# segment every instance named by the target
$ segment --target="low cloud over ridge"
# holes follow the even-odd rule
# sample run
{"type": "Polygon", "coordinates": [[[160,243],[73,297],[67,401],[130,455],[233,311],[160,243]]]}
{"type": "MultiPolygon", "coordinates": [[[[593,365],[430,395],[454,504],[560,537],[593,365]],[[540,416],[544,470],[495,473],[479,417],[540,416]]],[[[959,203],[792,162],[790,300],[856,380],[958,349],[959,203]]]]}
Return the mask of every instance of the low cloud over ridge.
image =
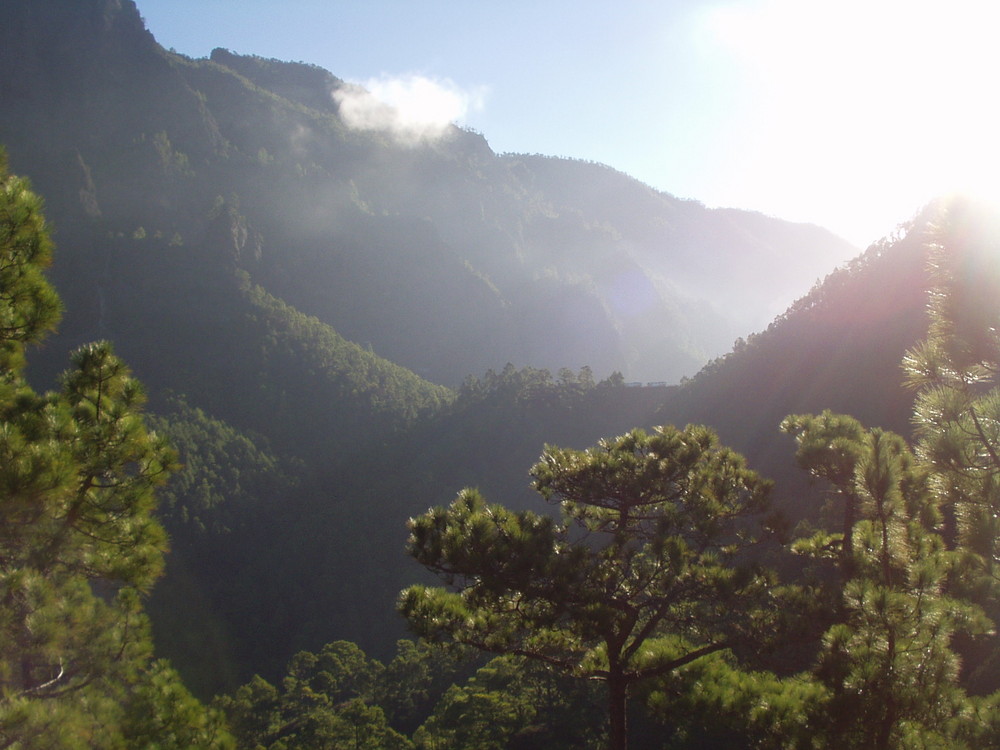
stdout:
{"type": "Polygon", "coordinates": [[[367,81],[362,85],[348,85],[334,92],[333,97],[339,106],[342,119],[352,129],[386,131],[402,142],[416,142],[436,139],[444,135],[450,125],[460,122],[468,113],[481,110],[485,96],[485,89],[481,88],[471,91],[463,90],[450,79],[433,79],[420,75],[413,74],[397,77],[385,76],[367,81]]]}

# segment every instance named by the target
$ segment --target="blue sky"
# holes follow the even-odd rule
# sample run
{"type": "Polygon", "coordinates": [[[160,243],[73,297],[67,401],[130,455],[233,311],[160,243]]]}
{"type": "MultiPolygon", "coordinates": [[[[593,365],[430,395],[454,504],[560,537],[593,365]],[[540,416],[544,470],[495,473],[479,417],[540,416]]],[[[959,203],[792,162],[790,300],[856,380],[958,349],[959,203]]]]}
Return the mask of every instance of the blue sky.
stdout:
{"type": "Polygon", "coordinates": [[[934,196],[962,188],[994,197],[1000,166],[1000,107],[993,99],[1000,67],[1000,11],[980,0],[838,0],[706,0],[597,2],[590,0],[431,1],[231,0],[135,0],[150,30],[162,45],[193,57],[205,57],[215,48],[319,65],[341,78],[360,83],[402,107],[422,107],[421,116],[454,119],[483,133],[495,151],[537,153],[606,162],[660,190],[715,206],[732,206],[825,226],[862,247],[888,233],[934,196]]]}

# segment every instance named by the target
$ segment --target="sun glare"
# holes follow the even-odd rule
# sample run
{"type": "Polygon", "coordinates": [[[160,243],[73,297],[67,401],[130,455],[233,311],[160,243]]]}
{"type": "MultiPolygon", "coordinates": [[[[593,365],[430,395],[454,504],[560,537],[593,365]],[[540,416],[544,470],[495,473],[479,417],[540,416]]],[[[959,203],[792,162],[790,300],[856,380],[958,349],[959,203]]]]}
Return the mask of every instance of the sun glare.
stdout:
{"type": "Polygon", "coordinates": [[[992,38],[1000,12],[988,4],[965,0],[949,3],[896,2],[847,0],[833,4],[804,3],[799,0],[765,0],[717,7],[705,18],[719,64],[729,66],[740,90],[740,115],[746,123],[744,175],[755,181],[765,203],[793,185],[801,186],[802,213],[818,201],[863,202],[879,205],[898,204],[902,220],[936,195],[959,191],[1000,199],[996,175],[1000,174],[1000,111],[992,94],[1000,64],[1000,47],[992,38]]]}

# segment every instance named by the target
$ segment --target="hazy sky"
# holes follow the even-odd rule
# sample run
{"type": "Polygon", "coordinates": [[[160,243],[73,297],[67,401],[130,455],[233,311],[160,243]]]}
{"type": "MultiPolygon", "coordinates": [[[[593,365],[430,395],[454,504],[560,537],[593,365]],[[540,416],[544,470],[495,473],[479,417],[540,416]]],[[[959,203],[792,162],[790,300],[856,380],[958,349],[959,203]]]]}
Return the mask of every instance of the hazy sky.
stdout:
{"type": "Polygon", "coordinates": [[[984,0],[733,0],[620,0],[616,4],[601,0],[399,0],[135,0],[150,30],[162,45],[193,57],[206,57],[213,48],[319,65],[341,78],[362,84],[423,120],[445,117],[484,133],[494,151],[538,153],[604,162],[664,191],[711,205],[752,209],[791,220],[817,222],[863,247],[889,232],[932,197],[960,188],[996,196],[1000,162],[1000,104],[996,95],[1000,61],[1000,7],[984,0]]]}

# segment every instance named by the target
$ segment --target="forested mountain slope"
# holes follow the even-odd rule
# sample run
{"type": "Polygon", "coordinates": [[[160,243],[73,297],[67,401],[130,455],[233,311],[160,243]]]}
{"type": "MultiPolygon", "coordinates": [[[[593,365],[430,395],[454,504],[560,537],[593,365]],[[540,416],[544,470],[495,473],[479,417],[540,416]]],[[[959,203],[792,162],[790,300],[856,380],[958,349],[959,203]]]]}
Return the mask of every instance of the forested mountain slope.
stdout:
{"type": "Polygon", "coordinates": [[[11,0],[1,9],[0,142],[6,143],[14,169],[29,176],[46,197],[63,253],[54,277],[68,307],[67,327],[93,325],[94,286],[78,280],[80,267],[105,268],[97,250],[77,241],[85,227],[96,237],[161,237],[191,250],[185,271],[196,278],[203,257],[224,252],[270,294],[332,326],[349,339],[442,384],[457,385],[464,377],[511,363],[551,368],[590,366],[600,378],[618,369],[630,380],[675,380],[726,349],[736,336],[761,327],[799,291],[855,251],[826,231],[736,211],[715,211],[659,193],[605,167],[557,159],[495,155],[482,136],[451,127],[437,140],[402,141],[386,130],[352,131],[340,116],[336,95],[348,85],[318,68],[215,51],[210,60],[190,60],[159,48],[130,0],[11,0]],[[227,249],[206,238],[204,228],[220,196],[245,216],[245,241],[227,249]],[[778,259],[786,273],[761,288],[753,282],[778,259]]]}
{"type": "MultiPolygon", "coordinates": [[[[275,676],[295,651],[347,637],[382,657],[405,630],[393,611],[397,591],[422,573],[402,553],[406,519],[471,484],[512,506],[533,502],[525,473],[546,442],[581,447],[636,426],[693,421],[711,424],[765,476],[786,473],[793,450],[776,426],[785,413],[828,407],[852,412],[872,424],[905,427],[908,398],[898,390],[898,357],[920,332],[924,282],[918,228],[901,241],[878,244],[848,269],[837,272],[771,327],[681,387],[625,388],[623,380],[675,381],[766,321],[854,250],[822,229],[676,199],[600,165],[536,156],[494,154],[483,136],[452,127],[439,141],[401,142],[387,132],[350,130],[333,95],[347,85],[321,68],[214,51],[211,60],[190,60],[159,48],[131,0],[9,0],[0,6],[0,135],[15,170],[28,176],[45,198],[57,245],[52,275],[67,310],[60,330],[32,360],[32,377],[44,382],[64,365],[66,348],[107,337],[148,386],[158,428],[174,438],[187,468],[168,490],[164,514],[174,549],[151,609],[158,642],[202,695],[233,685],[258,670],[275,676]]],[[[795,496],[805,516],[818,502],[795,496]]]]}
{"type": "MultiPolygon", "coordinates": [[[[820,522],[826,497],[795,464],[793,440],[779,431],[779,422],[791,413],[818,413],[825,409],[854,414],[865,424],[908,432],[913,396],[902,387],[901,357],[926,330],[925,216],[920,216],[895,239],[882,240],[846,268],[835,272],[794,305],[765,332],[751,338],[680,386],[628,388],[620,379],[595,383],[589,372],[560,372],[555,379],[545,371],[508,369],[467,381],[452,404],[423,416],[392,437],[358,454],[347,471],[321,470],[314,487],[287,487],[281,507],[243,517],[242,526],[225,535],[194,538],[201,565],[214,576],[206,586],[227,629],[227,647],[237,647],[229,668],[252,664],[273,675],[296,648],[314,649],[327,637],[349,638],[380,659],[404,629],[392,612],[398,589],[425,574],[402,553],[406,520],[430,506],[449,503],[461,488],[475,485],[490,499],[513,508],[544,510],[525,473],[547,443],[581,448],[640,425],[704,423],[718,430],[724,443],[746,454],[755,470],[776,481],[775,503],[792,521],[820,522]]],[[[175,631],[191,632],[192,623],[175,631]]]]}
{"type": "Polygon", "coordinates": [[[902,357],[926,331],[929,276],[927,246],[936,205],[926,207],[894,235],[872,244],[865,253],[833,272],[774,321],[766,330],[738,341],[732,352],[710,363],[692,379],[670,392],[656,415],[657,421],[712,424],[724,442],[745,454],[752,464],[779,482],[776,490],[780,503],[795,516],[809,515],[816,507],[802,483],[805,475],[795,467],[789,438],[778,434],[778,424],[791,413],[819,413],[825,409],[854,416],[866,425],[882,427],[908,436],[914,395],[903,386],[902,357]]]}
{"type": "MultiPolygon", "coordinates": [[[[17,179],[4,176],[5,202],[28,210],[4,212],[4,230],[28,221],[30,231],[4,232],[8,292],[12,337],[6,344],[5,475],[5,626],[10,632],[0,731],[14,748],[41,737],[47,746],[76,747],[80,736],[126,743],[169,740],[176,747],[230,747],[220,708],[241,747],[313,747],[332,738],[399,747],[484,746],[483,726],[511,747],[598,746],[607,728],[593,717],[600,702],[611,708],[616,747],[672,747],[754,747],[771,739],[859,737],[858,746],[895,747],[894,734],[954,737],[978,748],[995,739],[995,643],[977,600],[976,572],[943,545],[950,541],[996,548],[989,528],[996,451],[981,474],[982,451],[960,452],[977,465],[956,474],[950,447],[928,442],[943,398],[952,405],[964,382],[937,364],[943,355],[977,383],[995,367],[996,216],[960,201],[929,207],[898,239],[879,242],[848,268],[834,273],[771,327],[679,388],[626,388],[620,375],[595,384],[591,371],[506,369],[467,380],[456,395],[439,388],[441,400],[407,413],[405,397],[386,406],[391,421],[363,430],[345,462],[323,462],[323,448],[299,460],[274,454],[266,436],[239,431],[165,391],[149,434],[139,417],[143,392],[105,342],[80,348],[59,392],[39,396],[20,379],[21,349],[57,316],[57,300],[38,272],[49,251],[35,197],[17,179]],[[929,338],[908,354],[910,374],[949,379],[920,392],[920,460],[897,437],[865,429],[851,417],[796,417],[798,452],[816,474],[866,499],[852,533],[860,543],[829,559],[839,537],[822,530],[796,544],[801,553],[816,552],[827,571],[821,589],[771,589],[770,576],[724,577],[710,607],[727,627],[731,583],[747,580],[770,612],[763,652],[746,652],[724,639],[677,657],[671,647],[657,653],[642,677],[652,691],[634,701],[639,726],[630,730],[605,693],[537,672],[511,656],[490,661],[473,676],[446,651],[402,640],[391,663],[371,662],[355,643],[327,640],[347,634],[382,655],[399,623],[390,614],[396,590],[422,576],[395,553],[403,516],[439,499],[450,485],[475,484],[513,508],[529,504],[513,469],[541,440],[575,443],[684,408],[704,416],[713,388],[743,382],[756,407],[715,414],[738,441],[754,440],[758,460],[772,469],[776,433],[767,429],[768,413],[857,404],[867,421],[894,422],[903,401],[885,367],[920,316],[925,249],[935,260],[929,338]],[[156,574],[166,540],[152,510],[151,488],[175,468],[163,435],[178,448],[183,468],[159,496],[175,549],[168,575],[151,605],[159,651],[176,657],[187,682],[206,695],[263,670],[274,681],[288,662],[280,690],[257,676],[207,710],[192,699],[166,662],[152,662],[138,597],[156,574]],[[958,494],[959,510],[979,519],[949,532],[927,492],[937,489],[958,494]],[[821,367],[811,366],[820,349],[804,345],[815,333],[844,343],[821,367]],[[38,470],[60,452],[79,468],[57,475],[38,470]],[[934,459],[961,484],[925,484],[934,459]],[[843,615],[828,598],[846,572],[843,615]],[[925,666],[940,665],[930,686],[909,678],[925,666]],[[853,596],[858,583],[882,586],[886,596],[853,596]],[[872,452],[890,446],[889,463],[865,459],[865,444],[872,452]],[[102,579],[120,581],[119,596],[100,595],[102,579]],[[846,457],[866,470],[828,473],[846,457]],[[913,708],[895,709],[899,695],[913,695],[913,708]],[[877,617],[888,596],[899,612],[877,617]],[[878,649],[886,632],[901,648],[878,649]],[[955,648],[971,665],[960,675],[955,648]],[[24,583],[44,596],[20,597],[24,583]],[[917,575],[897,576],[906,559],[917,575]],[[880,723],[864,722],[862,712],[878,713],[880,723]],[[863,645],[845,650],[842,634],[863,645]],[[707,656],[732,647],[732,658],[707,656]],[[868,533],[882,523],[880,542],[868,533]],[[876,637],[874,655],[862,647],[876,637]]],[[[231,280],[252,314],[234,326],[254,332],[259,313],[273,348],[326,374],[366,372],[413,381],[413,377],[342,341],[327,327],[287,308],[237,273],[231,280]]],[[[517,580],[547,579],[557,568],[522,565],[540,551],[536,534],[510,534],[522,522],[543,533],[547,519],[480,505],[473,546],[444,546],[517,580]]],[[[560,474],[531,472],[538,482],[596,468],[610,445],[634,459],[623,475],[618,461],[605,465],[630,488],[621,502],[648,504],[646,490],[694,492],[692,509],[737,485],[729,473],[705,487],[696,479],[628,485],[638,457],[626,444],[646,437],[631,431],[583,453],[546,448],[560,474]]],[[[571,603],[588,590],[607,602],[607,589],[576,569],[595,540],[588,534],[576,549],[553,548],[573,572],[563,628],[592,616],[571,603]]],[[[967,442],[995,435],[997,395],[978,388],[959,436],[967,442]]],[[[790,496],[783,476],[785,509],[824,525],[815,491],[790,496]]],[[[446,615],[432,628],[478,628],[479,614],[446,615]]],[[[362,389],[352,392],[360,410],[376,418],[381,404],[362,389]]],[[[674,476],[674,460],[642,453],[643,464],[674,476]]],[[[810,585],[785,557],[784,580],[810,585]]],[[[424,590],[419,584],[406,590],[407,617],[424,590]]],[[[508,595],[484,590],[476,608],[497,595],[508,612],[508,595]]],[[[665,427],[657,444],[683,447],[665,427]]],[[[759,552],[780,563],[779,547],[766,544],[759,552]]],[[[962,560],[994,560],[961,548],[962,560]]],[[[659,568],[676,577],[688,568],[671,564],[659,568]]],[[[553,625],[544,608],[535,612],[543,628],[553,625]]],[[[744,461],[719,447],[736,471],[744,461]]],[[[432,536],[414,544],[434,555],[432,536]]],[[[636,552],[626,539],[624,568],[636,552]]],[[[676,526],[676,505],[661,528],[676,526]]],[[[446,510],[423,515],[415,530],[446,510]]],[[[554,630],[536,642],[549,650],[554,630]]]]}

